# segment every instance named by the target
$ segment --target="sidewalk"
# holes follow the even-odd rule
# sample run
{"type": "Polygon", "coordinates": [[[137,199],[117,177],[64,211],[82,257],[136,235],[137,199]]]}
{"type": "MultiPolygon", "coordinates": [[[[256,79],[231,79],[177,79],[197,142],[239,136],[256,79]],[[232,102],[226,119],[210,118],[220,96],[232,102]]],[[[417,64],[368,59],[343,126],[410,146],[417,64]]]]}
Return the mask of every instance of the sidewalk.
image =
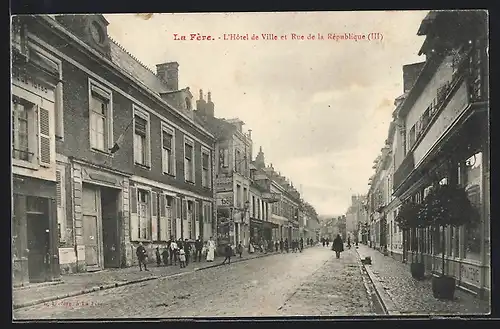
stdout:
{"type": "MultiPolygon", "coordinates": [[[[156,266],[156,264],[151,264],[148,268],[149,272],[143,271],[139,271],[138,266],[126,268],[108,269],[96,272],[89,272],[73,274],[62,276],[62,282],[58,284],[46,285],[33,285],[33,287],[13,289],[13,303],[14,309],[38,304],[97,291],[155,279],[178,274],[182,274],[214,267],[220,266],[225,257],[216,257],[214,262],[207,262],[203,259],[201,263],[194,262],[190,262],[186,268],[180,268],[180,266],[156,266]]],[[[273,253],[257,253],[251,254],[245,253],[242,258],[232,256],[231,263],[233,263],[277,254],[273,253]]]]}
{"type": "Polygon", "coordinates": [[[487,301],[481,300],[472,295],[457,289],[455,293],[455,300],[451,301],[439,300],[433,297],[432,288],[430,279],[419,281],[412,278],[409,264],[404,264],[396,260],[389,256],[385,256],[380,252],[367,246],[360,244],[357,250],[359,255],[362,259],[367,256],[371,257],[372,265],[364,265],[374,283],[378,293],[384,304],[386,304],[387,310],[390,315],[406,314],[421,315],[437,314],[441,315],[452,314],[457,315],[486,314],[490,312],[490,307],[487,301]]]}

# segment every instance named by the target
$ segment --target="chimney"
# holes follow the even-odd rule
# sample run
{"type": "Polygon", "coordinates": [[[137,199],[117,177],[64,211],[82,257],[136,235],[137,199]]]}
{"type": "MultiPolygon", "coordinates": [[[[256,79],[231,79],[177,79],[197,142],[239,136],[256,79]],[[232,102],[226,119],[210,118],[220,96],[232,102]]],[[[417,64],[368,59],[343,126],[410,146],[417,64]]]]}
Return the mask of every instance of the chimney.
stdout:
{"type": "Polygon", "coordinates": [[[169,91],[175,91],[179,89],[178,78],[178,70],[179,64],[176,62],[169,62],[156,65],[157,71],[157,76],[163,80],[166,84],[169,91]]]}
{"type": "Polygon", "coordinates": [[[248,131],[248,138],[251,139],[252,135],[252,131],[250,128],[248,131]]]}
{"type": "Polygon", "coordinates": [[[206,102],[203,98],[203,90],[200,89],[199,94],[199,98],[196,102],[196,107],[198,112],[202,115],[206,115],[206,102]]]}
{"type": "Polygon", "coordinates": [[[211,96],[211,92],[209,91],[207,95],[206,111],[206,115],[212,117],[214,117],[214,104],[212,101],[211,96]]]}
{"type": "Polygon", "coordinates": [[[405,65],[403,67],[403,75],[404,93],[408,92],[412,88],[416,81],[425,63],[426,62],[420,62],[418,63],[411,64],[405,65]]]}

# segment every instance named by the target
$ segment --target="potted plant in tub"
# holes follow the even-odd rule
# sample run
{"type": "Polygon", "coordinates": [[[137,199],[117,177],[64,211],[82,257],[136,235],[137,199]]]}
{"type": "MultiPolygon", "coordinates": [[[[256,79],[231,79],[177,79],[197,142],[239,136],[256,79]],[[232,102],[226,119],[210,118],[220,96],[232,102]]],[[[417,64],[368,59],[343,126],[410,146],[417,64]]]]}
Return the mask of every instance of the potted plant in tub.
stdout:
{"type": "MultiPolygon", "coordinates": [[[[400,228],[403,232],[403,237],[405,232],[418,228],[423,227],[427,224],[420,215],[422,205],[411,200],[407,200],[402,204],[398,214],[395,219],[396,222],[400,228]]],[[[410,266],[412,276],[416,279],[423,279],[425,275],[425,267],[423,262],[418,260],[417,258],[416,262],[413,256],[412,258],[411,268],[410,266]]]]}
{"type": "Polygon", "coordinates": [[[466,224],[471,224],[479,220],[479,213],[469,200],[467,192],[463,187],[445,184],[440,184],[433,187],[429,194],[425,197],[421,212],[421,216],[425,216],[431,223],[434,226],[442,229],[441,244],[442,257],[441,262],[441,272],[439,277],[433,277],[432,284],[433,294],[435,298],[444,299],[453,299],[456,285],[454,276],[445,275],[445,256],[446,252],[445,235],[445,227],[459,227],[466,224]]]}

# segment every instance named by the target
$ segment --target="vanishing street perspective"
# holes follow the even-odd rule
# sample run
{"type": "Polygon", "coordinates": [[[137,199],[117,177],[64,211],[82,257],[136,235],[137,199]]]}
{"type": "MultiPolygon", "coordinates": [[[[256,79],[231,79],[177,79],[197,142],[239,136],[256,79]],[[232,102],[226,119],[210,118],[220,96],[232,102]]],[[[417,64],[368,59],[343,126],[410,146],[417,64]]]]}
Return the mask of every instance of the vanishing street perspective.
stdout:
{"type": "Polygon", "coordinates": [[[157,14],[79,14],[12,16],[11,44],[12,192],[12,311],[13,321],[46,320],[325,316],[489,315],[491,287],[490,224],[489,57],[488,12],[479,10],[457,11],[157,14]]]}

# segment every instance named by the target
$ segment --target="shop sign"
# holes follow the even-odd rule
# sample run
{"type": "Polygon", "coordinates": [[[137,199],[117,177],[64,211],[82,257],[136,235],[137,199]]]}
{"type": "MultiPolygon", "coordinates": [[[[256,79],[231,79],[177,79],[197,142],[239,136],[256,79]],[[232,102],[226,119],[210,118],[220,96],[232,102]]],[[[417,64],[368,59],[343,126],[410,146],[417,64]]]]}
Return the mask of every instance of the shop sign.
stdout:
{"type": "Polygon", "coordinates": [[[464,80],[453,95],[443,111],[439,113],[438,117],[424,136],[420,143],[416,146],[414,153],[414,159],[416,166],[417,166],[445,133],[449,129],[453,126],[457,118],[462,114],[469,104],[469,100],[466,81],[464,80]]]}
{"type": "Polygon", "coordinates": [[[279,193],[274,193],[266,192],[262,194],[262,199],[268,202],[268,203],[272,203],[277,202],[281,200],[281,194],[279,193]]]}
{"type": "Polygon", "coordinates": [[[217,198],[216,203],[217,201],[217,206],[228,207],[229,207],[233,206],[233,202],[234,198],[232,190],[231,192],[219,193],[217,194],[217,198]]]}
{"type": "Polygon", "coordinates": [[[14,84],[37,95],[43,95],[42,97],[49,99],[54,99],[54,92],[53,88],[49,88],[48,85],[40,81],[41,80],[24,73],[23,73],[18,70],[13,70],[12,77],[13,75],[13,80],[14,84]]]}
{"type": "Polygon", "coordinates": [[[217,192],[228,191],[232,191],[233,189],[233,178],[231,177],[219,177],[221,178],[217,178],[215,184],[215,191],[217,192]]]}
{"type": "Polygon", "coordinates": [[[117,179],[114,177],[105,174],[99,173],[86,169],[82,169],[82,176],[83,180],[98,182],[104,183],[117,186],[117,179]]]}

